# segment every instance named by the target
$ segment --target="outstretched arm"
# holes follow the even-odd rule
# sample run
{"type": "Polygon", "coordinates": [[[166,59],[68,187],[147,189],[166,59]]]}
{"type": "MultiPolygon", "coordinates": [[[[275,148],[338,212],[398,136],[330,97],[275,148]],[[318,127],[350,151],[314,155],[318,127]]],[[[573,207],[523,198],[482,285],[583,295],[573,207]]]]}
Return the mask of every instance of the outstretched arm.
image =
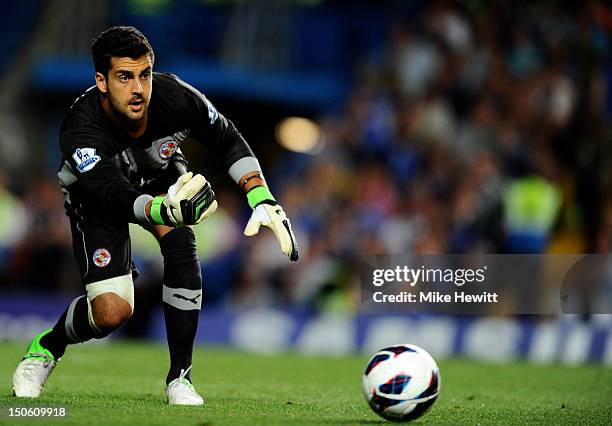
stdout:
{"type": "Polygon", "coordinates": [[[202,93],[188,84],[177,78],[177,82],[181,85],[193,112],[193,123],[194,137],[213,151],[224,162],[232,179],[244,190],[249,204],[253,210],[252,216],[246,226],[244,233],[248,236],[252,236],[258,233],[262,225],[272,230],[279,243],[281,252],[285,254],[293,261],[299,260],[298,247],[290,222],[282,208],[272,195],[266,183],[258,161],[248,144],[230,120],[226,119],[202,93]]]}

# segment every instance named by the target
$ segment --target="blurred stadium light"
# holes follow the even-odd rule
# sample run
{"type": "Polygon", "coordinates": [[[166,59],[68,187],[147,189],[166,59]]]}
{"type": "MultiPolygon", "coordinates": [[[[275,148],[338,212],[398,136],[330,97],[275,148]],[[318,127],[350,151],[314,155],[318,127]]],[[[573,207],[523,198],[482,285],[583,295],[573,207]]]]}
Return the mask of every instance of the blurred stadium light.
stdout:
{"type": "Polygon", "coordinates": [[[276,128],[276,137],[279,144],[285,148],[294,152],[315,154],[322,149],[324,142],[324,136],[319,125],[308,119],[300,117],[289,117],[279,122],[276,128]]]}

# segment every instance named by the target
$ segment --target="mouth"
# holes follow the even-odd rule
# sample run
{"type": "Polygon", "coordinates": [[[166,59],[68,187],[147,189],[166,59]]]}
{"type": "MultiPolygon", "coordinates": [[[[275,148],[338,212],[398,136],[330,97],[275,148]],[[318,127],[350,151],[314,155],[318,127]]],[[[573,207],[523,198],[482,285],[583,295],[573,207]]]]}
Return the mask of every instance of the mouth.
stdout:
{"type": "Polygon", "coordinates": [[[136,112],[137,112],[141,111],[144,107],[144,100],[140,99],[137,99],[132,101],[128,104],[131,111],[136,112]]]}

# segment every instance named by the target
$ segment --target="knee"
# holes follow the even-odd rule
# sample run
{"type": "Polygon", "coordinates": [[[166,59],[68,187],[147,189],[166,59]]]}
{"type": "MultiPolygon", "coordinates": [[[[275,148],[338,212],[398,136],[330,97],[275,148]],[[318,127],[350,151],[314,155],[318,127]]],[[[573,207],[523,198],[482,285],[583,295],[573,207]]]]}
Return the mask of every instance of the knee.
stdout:
{"type": "Polygon", "coordinates": [[[120,296],[114,293],[103,293],[91,300],[92,318],[96,328],[104,335],[106,335],[124,324],[132,316],[132,309],[130,304],[120,296]]]}
{"type": "Polygon", "coordinates": [[[134,296],[133,283],[131,274],[126,274],[128,275],[111,278],[110,279],[89,284],[86,286],[87,292],[87,296],[90,302],[91,310],[90,323],[92,327],[102,338],[125,323],[132,315],[134,303],[134,296]]]}
{"type": "Polygon", "coordinates": [[[195,236],[193,230],[189,227],[177,227],[172,230],[159,239],[160,248],[164,259],[165,264],[182,264],[190,262],[198,262],[196,242],[195,236]]]}

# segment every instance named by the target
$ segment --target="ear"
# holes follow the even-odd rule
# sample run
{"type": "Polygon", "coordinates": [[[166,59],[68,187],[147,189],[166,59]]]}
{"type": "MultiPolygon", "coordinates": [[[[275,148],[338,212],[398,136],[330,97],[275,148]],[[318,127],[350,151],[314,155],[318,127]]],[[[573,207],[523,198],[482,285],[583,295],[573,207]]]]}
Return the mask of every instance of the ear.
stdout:
{"type": "Polygon", "coordinates": [[[98,72],[96,72],[95,77],[96,86],[97,86],[101,93],[106,93],[108,89],[107,86],[107,81],[105,77],[102,73],[98,72]]]}

